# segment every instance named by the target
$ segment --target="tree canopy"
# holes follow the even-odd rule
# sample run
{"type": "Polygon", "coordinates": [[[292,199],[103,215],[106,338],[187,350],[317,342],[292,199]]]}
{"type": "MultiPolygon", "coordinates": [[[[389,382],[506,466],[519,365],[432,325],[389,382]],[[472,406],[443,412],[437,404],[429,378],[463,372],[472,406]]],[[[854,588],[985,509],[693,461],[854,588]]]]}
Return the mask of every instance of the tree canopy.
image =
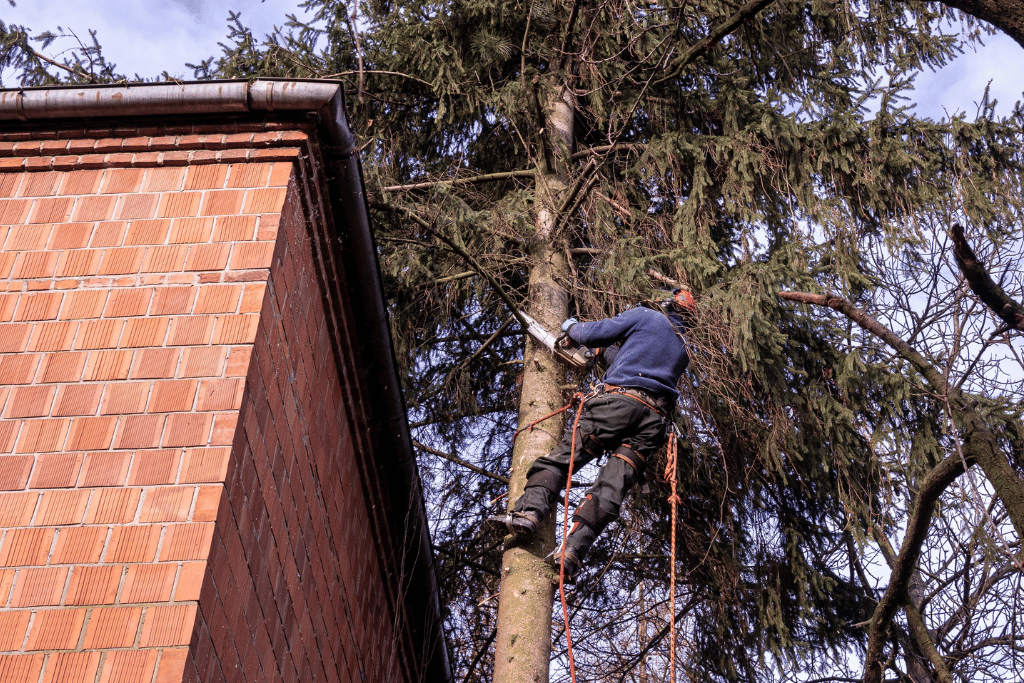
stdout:
{"type": "MultiPolygon", "coordinates": [[[[951,60],[983,27],[943,4],[777,0],[688,2],[477,0],[407,2],[306,0],[310,21],[292,19],[259,40],[234,16],[222,55],[195,62],[197,78],[277,76],[345,78],[364,165],[404,387],[430,505],[450,646],[463,681],[524,679],[508,661],[536,658],[555,681],[571,677],[561,617],[550,618],[550,576],[537,583],[536,557],[551,547],[551,529],[537,547],[507,549],[481,532],[480,520],[520,494],[528,462],[560,437],[564,414],[524,430],[595,378],[574,376],[525,340],[502,295],[553,328],[567,315],[594,320],[658,298],[658,290],[681,282],[698,294],[698,318],[687,334],[694,362],[681,384],[676,603],[669,601],[669,488],[656,463],[620,521],[598,543],[582,583],[568,593],[575,668],[585,680],[663,681],[670,648],[678,652],[682,679],[723,681],[854,680],[1006,680],[1022,672],[1021,542],[1024,525],[1021,322],[1020,227],[1023,110],[998,119],[986,100],[973,120],[917,118],[907,99],[917,71],[951,60]],[[943,33],[946,19],[964,20],[965,32],[943,33]],[[539,620],[545,636],[515,636],[539,620]],[[676,643],[669,640],[668,621],[679,624],[676,643]]],[[[22,68],[30,83],[81,79],[32,57],[26,33],[6,28],[4,63],[22,68]]],[[[576,493],[594,472],[577,473],[576,493]]]]}

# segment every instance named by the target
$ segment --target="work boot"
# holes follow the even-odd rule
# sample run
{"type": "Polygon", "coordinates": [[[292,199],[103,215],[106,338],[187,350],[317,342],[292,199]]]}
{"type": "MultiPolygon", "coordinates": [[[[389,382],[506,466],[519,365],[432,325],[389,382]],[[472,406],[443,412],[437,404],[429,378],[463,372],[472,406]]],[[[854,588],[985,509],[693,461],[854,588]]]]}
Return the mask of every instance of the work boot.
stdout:
{"type": "MultiPolygon", "coordinates": [[[[571,545],[565,548],[564,569],[564,584],[575,584],[582,567],[581,561],[571,545]]],[[[558,546],[542,560],[553,568],[556,573],[555,582],[557,583],[559,579],[559,572],[562,565],[562,547],[558,546]]]]}
{"type": "Polygon", "coordinates": [[[518,512],[514,511],[507,514],[491,516],[485,520],[486,527],[494,533],[503,535],[510,534],[517,540],[528,536],[535,532],[542,520],[538,513],[531,511],[518,512]]]}

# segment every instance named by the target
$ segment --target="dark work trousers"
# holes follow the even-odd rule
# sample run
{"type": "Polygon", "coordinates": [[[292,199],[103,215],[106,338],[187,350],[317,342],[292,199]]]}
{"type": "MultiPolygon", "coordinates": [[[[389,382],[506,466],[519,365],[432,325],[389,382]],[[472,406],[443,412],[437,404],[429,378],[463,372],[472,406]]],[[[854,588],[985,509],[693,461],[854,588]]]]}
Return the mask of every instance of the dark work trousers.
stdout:
{"type": "MultiPolygon", "coordinates": [[[[669,418],[643,402],[627,395],[608,392],[589,399],[583,405],[575,438],[576,454],[573,464],[574,473],[605,453],[611,453],[599,473],[596,481],[586,494],[586,498],[573,515],[574,524],[567,543],[581,560],[607,524],[618,517],[622,502],[635,483],[642,478],[646,464],[665,441],[669,418]]],[[[573,437],[571,425],[559,445],[548,455],[537,459],[529,469],[525,491],[513,508],[514,512],[533,512],[544,518],[566,483],[573,437]]]]}

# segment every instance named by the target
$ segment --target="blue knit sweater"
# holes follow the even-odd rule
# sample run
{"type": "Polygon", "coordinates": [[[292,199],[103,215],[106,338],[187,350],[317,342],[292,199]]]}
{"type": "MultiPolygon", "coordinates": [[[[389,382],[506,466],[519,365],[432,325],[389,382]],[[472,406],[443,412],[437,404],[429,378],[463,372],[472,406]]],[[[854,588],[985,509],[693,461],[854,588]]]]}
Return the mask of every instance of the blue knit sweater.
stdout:
{"type": "Polygon", "coordinates": [[[605,347],[621,342],[621,346],[604,376],[604,381],[609,384],[640,389],[675,400],[679,398],[675,386],[689,362],[685,344],[674,329],[683,330],[681,321],[674,317],[672,323],[666,314],[642,307],[636,307],[609,319],[572,325],[568,332],[571,338],[591,348],[605,347]]]}

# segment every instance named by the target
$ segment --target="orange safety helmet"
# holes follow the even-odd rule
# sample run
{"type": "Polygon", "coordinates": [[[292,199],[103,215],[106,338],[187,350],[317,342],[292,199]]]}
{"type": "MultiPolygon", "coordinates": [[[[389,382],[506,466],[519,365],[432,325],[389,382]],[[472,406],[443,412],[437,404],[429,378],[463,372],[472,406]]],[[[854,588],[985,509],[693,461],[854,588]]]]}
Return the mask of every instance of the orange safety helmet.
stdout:
{"type": "Polygon", "coordinates": [[[684,311],[692,312],[696,310],[696,302],[692,293],[684,288],[676,288],[673,292],[672,303],[681,310],[684,311]]]}

